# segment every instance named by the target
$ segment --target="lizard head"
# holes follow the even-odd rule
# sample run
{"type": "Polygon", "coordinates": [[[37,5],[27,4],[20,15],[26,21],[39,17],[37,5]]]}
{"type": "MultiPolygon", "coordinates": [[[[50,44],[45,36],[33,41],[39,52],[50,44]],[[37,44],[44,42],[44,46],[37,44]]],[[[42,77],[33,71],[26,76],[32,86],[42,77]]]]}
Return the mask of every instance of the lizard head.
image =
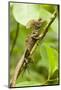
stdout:
{"type": "Polygon", "coordinates": [[[38,20],[34,20],[34,19],[29,21],[26,26],[27,29],[38,30],[41,28],[41,25],[42,27],[44,23],[45,25],[46,21],[41,19],[40,17],[38,20]]]}

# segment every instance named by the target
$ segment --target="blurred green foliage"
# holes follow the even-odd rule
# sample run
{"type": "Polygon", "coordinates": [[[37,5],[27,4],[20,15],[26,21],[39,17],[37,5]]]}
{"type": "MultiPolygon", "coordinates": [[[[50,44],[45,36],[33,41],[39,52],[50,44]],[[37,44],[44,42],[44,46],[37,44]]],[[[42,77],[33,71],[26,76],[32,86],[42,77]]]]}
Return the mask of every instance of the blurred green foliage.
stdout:
{"type": "MultiPolygon", "coordinates": [[[[58,47],[58,15],[57,17],[50,27],[48,32],[44,39],[43,39],[41,43],[40,41],[32,56],[32,58],[34,61],[34,63],[29,63],[27,68],[25,72],[23,71],[19,76],[16,82],[16,86],[18,87],[21,86],[25,86],[42,85],[52,85],[59,84],[59,80],[58,73],[59,70],[58,65],[58,54],[59,56],[58,47]]],[[[25,41],[28,36],[29,34],[30,36],[31,30],[25,28],[27,27],[25,26],[28,21],[32,19],[36,19],[41,18],[48,21],[55,9],[57,9],[58,6],[56,5],[50,5],[32,4],[16,3],[10,3],[10,18],[9,16],[10,22],[10,50],[11,52],[12,45],[15,38],[17,28],[17,24],[19,21],[19,33],[17,38],[16,43],[13,50],[12,55],[10,57],[10,79],[11,79],[15,69],[17,63],[19,59],[22,55],[24,52],[26,48],[26,44],[25,41]]]]}

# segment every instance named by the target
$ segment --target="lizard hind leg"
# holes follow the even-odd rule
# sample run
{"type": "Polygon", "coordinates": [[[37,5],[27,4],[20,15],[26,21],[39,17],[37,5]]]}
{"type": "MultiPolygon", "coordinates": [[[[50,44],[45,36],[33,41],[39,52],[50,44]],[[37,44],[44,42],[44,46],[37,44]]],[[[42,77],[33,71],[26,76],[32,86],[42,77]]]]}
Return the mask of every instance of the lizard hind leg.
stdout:
{"type": "Polygon", "coordinates": [[[30,54],[30,52],[28,48],[25,53],[25,60],[30,54]]]}
{"type": "Polygon", "coordinates": [[[24,76],[27,70],[28,66],[28,59],[25,58],[24,61],[23,68],[23,72],[22,70],[23,74],[22,72],[22,78],[24,76]]]}
{"type": "Polygon", "coordinates": [[[23,66],[23,71],[22,76],[25,75],[26,71],[29,75],[30,71],[30,67],[31,65],[30,64],[35,62],[30,58],[32,57],[28,57],[28,59],[25,58],[23,66]]]}

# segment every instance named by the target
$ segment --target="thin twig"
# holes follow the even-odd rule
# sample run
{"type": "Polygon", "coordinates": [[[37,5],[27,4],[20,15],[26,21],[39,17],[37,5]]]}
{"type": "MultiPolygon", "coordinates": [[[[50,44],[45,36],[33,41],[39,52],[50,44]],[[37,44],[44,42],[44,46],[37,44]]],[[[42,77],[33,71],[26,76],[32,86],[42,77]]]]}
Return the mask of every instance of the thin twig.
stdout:
{"type": "MultiPolygon", "coordinates": [[[[13,76],[12,83],[12,87],[15,87],[17,77],[20,70],[21,69],[24,62],[24,53],[23,55],[19,61],[17,65],[13,76]]],[[[45,36],[48,31],[48,29],[52,23],[55,19],[57,15],[57,12],[54,12],[54,13],[46,27],[43,33],[39,35],[41,35],[40,41],[41,40],[45,37],[45,36]]],[[[32,54],[34,50],[37,45],[37,41],[30,53],[30,56],[32,54]]]]}
{"type": "Polygon", "coordinates": [[[11,56],[16,43],[19,32],[19,23],[17,23],[16,33],[12,46],[10,53],[10,57],[11,56]]]}

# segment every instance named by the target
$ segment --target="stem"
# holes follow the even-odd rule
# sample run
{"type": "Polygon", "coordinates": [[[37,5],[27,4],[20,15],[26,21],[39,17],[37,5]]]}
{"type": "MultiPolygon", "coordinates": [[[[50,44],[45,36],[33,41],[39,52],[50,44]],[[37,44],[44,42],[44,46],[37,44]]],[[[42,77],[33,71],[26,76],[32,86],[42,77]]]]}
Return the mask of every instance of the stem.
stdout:
{"type": "Polygon", "coordinates": [[[20,70],[21,73],[20,69],[22,68],[22,67],[24,60],[24,53],[23,55],[19,61],[16,67],[13,77],[11,83],[13,88],[15,86],[16,80],[20,70]]]}
{"type": "Polygon", "coordinates": [[[10,57],[11,56],[16,43],[19,32],[19,23],[17,23],[16,35],[15,36],[12,46],[10,53],[10,57]]]}

